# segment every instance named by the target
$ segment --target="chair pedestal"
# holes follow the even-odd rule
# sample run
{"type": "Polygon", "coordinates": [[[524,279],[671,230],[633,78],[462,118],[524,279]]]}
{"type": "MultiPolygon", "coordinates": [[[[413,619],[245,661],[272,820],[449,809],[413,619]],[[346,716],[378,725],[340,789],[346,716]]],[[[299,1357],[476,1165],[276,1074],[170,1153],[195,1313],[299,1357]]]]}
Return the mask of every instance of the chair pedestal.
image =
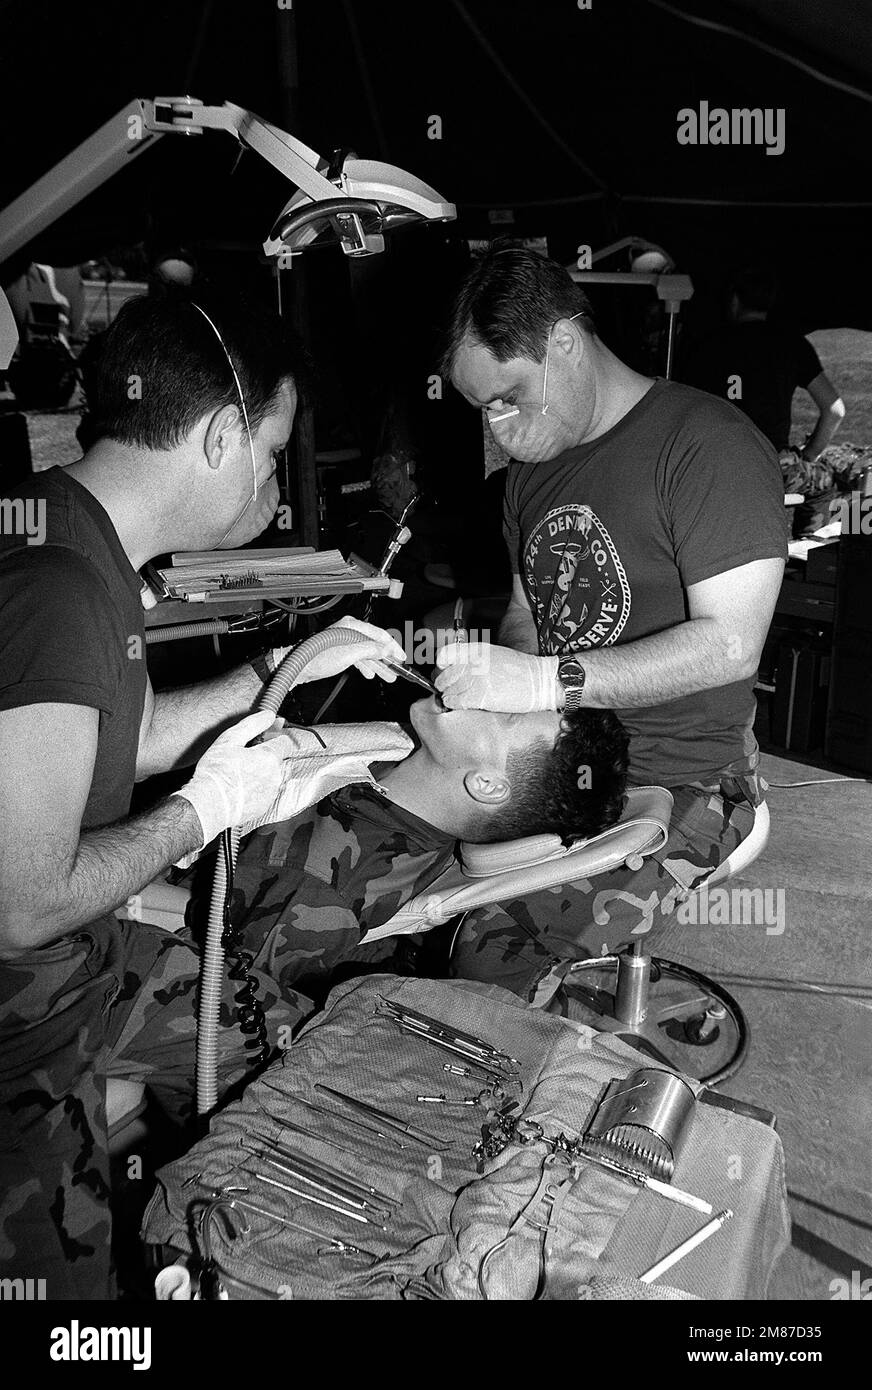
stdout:
{"type": "Polygon", "coordinates": [[[710,1086],[720,1084],[737,1071],[747,1056],[750,1036],[746,1018],[734,998],[722,987],[698,972],[672,962],[644,954],[639,944],[632,952],[575,962],[562,987],[572,1017],[579,1017],[576,1006],[597,1030],[612,1033],[658,1062],[681,1070],[710,1086]]]}
{"type": "MultiPolygon", "coordinates": [[[[655,1059],[682,1070],[710,1086],[721,1084],[738,1070],[747,1056],[751,1033],[743,1011],[729,992],[709,977],[677,963],[645,954],[639,941],[630,952],[574,962],[561,991],[570,1005],[580,1005],[596,1028],[613,1033],[655,1059]]],[[[748,835],[698,887],[705,888],[744,871],[762,852],[768,841],[771,819],[765,801],[755,808],[755,821],[748,835]]]]}

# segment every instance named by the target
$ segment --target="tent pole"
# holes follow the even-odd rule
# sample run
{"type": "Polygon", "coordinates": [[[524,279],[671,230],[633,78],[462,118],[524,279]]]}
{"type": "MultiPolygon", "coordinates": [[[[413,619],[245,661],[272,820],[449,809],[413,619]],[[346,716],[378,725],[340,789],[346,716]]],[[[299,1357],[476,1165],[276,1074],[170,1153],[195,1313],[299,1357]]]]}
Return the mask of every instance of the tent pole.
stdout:
{"type": "MultiPolygon", "coordinates": [[[[313,406],[307,405],[297,411],[294,429],[297,465],[297,488],[299,511],[299,539],[302,544],[318,547],[319,537],[317,466],[313,406]]],[[[276,7],[275,16],[279,88],[282,106],[281,123],[291,134],[297,134],[300,120],[298,49],[298,32],[295,12],[292,7],[284,8],[276,7]]],[[[293,256],[291,271],[284,273],[280,268],[277,275],[290,274],[292,292],[288,297],[288,317],[293,328],[304,342],[309,343],[308,322],[309,298],[304,256],[293,256]]]]}

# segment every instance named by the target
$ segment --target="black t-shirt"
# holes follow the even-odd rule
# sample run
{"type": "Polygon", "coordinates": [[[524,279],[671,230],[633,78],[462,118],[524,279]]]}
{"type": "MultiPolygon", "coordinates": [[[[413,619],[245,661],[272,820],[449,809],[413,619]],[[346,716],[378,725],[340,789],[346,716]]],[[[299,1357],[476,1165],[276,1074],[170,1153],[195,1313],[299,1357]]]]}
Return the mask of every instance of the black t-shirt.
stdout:
{"type": "Polygon", "coordinates": [[[696,350],[685,374],[689,382],[699,388],[734,402],[753,422],[778,450],[786,449],[789,443],[792,399],[797,387],[806,387],[823,369],[813,345],[796,331],[767,321],[753,320],[733,325],[709,338],[696,350]]]}
{"type": "MultiPolygon", "coordinates": [[[[631,642],[683,623],[688,617],[686,590],[690,586],[757,559],[786,557],[787,533],[780,468],[772,448],[735,408],[688,387],[658,379],[645,396],[607,433],[541,464],[510,463],[506,487],[505,532],[514,571],[520,574],[538,630],[541,653],[552,654],[631,642]]],[[[749,771],[757,764],[757,747],[752,730],[754,713],[753,678],[650,707],[616,710],[630,733],[630,781],[668,785],[704,779],[722,770],[749,771]]]]}
{"type": "Polygon", "coordinates": [[[25,502],[24,516],[33,518],[31,529],[43,542],[29,545],[25,535],[0,534],[0,710],[40,703],[76,704],[99,710],[99,736],[93,778],[82,821],[82,830],[117,821],[129,813],[146,687],[145,632],[138,577],[127,558],[108,515],[93,495],[58,467],[21,482],[14,494],[25,502]]]}

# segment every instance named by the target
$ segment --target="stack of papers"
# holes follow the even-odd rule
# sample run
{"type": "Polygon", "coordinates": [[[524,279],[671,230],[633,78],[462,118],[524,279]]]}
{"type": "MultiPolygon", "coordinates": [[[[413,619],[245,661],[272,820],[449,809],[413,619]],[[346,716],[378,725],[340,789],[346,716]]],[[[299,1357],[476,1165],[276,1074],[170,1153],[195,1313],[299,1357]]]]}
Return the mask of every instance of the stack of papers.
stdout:
{"type": "Polygon", "coordinates": [[[339,550],[316,551],[312,546],[288,548],[187,552],[173,553],[170,566],[156,568],[156,573],[165,588],[167,597],[189,601],[225,600],[229,596],[243,598],[268,598],[272,596],[307,597],[359,592],[364,589],[388,589],[387,577],[375,576],[343,557],[339,550]]]}

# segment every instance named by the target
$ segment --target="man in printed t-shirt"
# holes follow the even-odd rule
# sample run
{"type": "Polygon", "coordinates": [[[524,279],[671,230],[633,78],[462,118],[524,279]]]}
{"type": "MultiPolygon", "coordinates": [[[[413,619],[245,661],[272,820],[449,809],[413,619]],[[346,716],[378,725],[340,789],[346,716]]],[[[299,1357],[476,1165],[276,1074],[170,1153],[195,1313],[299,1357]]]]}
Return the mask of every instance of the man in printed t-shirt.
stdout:
{"type": "Polygon", "coordinates": [[[457,975],[495,981],[540,1004],[549,1000],[571,960],[619,948],[662,924],[686,889],[700,882],[749,834],[762,793],[756,773],[759,755],[753,732],[755,675],[782,578],[787,537],[780,472],[773,448],[736,408],[686,386],[641,376],[616,358],[596,334],[587,297],[560,266],[522,248],[496,244],[471,270],[455,302],[444,366],[467,401],[485,410],[495,439],[509,455],[504,529],[513,569],[513,593],[495,645],[486,654],[476,642],[445,647],[440,654],[438,685],[447,708],[532,709],[613,708],[630,733],[630,783],[669,786],[675,802],[668,844],[636,873],[624,868],[581,885],[483,909],[467,918],[452,960],[457,975]]]}

